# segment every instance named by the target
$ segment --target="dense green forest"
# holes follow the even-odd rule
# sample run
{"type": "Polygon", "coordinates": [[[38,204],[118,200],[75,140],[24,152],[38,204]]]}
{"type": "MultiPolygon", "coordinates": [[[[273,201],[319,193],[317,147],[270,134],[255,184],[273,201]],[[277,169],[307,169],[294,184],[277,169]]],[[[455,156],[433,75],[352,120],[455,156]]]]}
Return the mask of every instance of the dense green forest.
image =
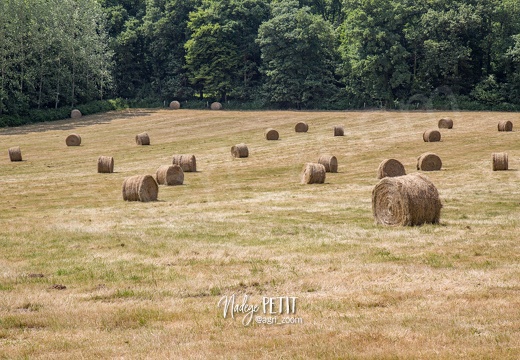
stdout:
{"type": "Polygon", "coordinates": [[[69,109],[77,105],[110,98],[147,99],[162,104],[172,100],[205,102],[214,100],[260,108],[341,109],[369,107],[398,108],[423,107],[450,107],[512,110],[520,108],[520,0],[186,0],[1,0],[0,5],[0,115],[24,114],[33,109],[69,109]]]}

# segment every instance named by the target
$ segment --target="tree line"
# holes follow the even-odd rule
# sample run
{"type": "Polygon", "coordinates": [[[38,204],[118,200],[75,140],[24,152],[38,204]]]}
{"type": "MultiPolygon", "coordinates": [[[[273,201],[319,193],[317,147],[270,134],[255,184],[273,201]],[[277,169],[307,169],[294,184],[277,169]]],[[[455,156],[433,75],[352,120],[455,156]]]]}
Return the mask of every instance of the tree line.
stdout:
{"type": "Polygon", "coordinates": [[[182,101],[195,99],[247,103],[257,107],[342,109],[369,106],[396,108],[415,106],[477,105],[484,108],[517,108],[520,104],[520,3],[515,0],[192,0],[5,0],[0,3],[0,114],[12,114],[36,108],[57,108],[107,98],[178,100],[182,101]]]}

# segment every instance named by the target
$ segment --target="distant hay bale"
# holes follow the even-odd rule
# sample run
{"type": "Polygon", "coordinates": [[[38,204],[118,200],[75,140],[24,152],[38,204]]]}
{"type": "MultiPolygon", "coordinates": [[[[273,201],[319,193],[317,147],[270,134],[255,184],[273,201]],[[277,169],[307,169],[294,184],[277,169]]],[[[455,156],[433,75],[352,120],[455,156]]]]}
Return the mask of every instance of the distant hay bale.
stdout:
{"type": "Polygon", "coordinates": [[[113,173],[114,164],[114,160],[113,157],[107,156],[99,156],[98,159],[98,173],[113,173]]]}
{"type": "Polygon", "coordinates": [[[338,169],[338,164],[337,159],[335,156],[327,155],[323,155],[319,157],[318,162],[318,163],[323,165],[325,168],[326,172],[335,173],[337,173],[338,169]]]}
{"type": "Polygon", "coordinates": [[[442,162],[439,156],[433,153],[427,152],[429,153],[424,153],[418,157],[417,162],[417,170],[428,171],[437,171],[441,169],[442,167],[442,162]]]}
{"type": "Polygon", "coordinates": [[[451,129],[453,128],[453,120],[449,118],[443,118],[439,120],[438,124],[438,128],[451,129]]]}
{"type": "Polygon", "coordinates": [[[175,164],[176,165],[163,165],[158,168],[156,172],[156,180],[159,185],[168,185],[172,186],[177,185],[182,185],[184,180],[184,173],[182,169],[179,165],[175,164]]]}
{"type": "Polygon", "coordinates": [[[172,164],[175,165],[179,165],[185,173],[186,172],[195,172],[197,171],[196,166],[196,159],[194,155],[191,155],[184,154],[180,155],[174,155],[173,157],[172,164]]]}
{"type": "Polygon", "coordinates": [[[394,177],[399,176],[406,175],[405,169],[401,162],[395,159],[384,159],[380,164],[377,171],[377,178],[380,179],[387,177],[394,177]]]}
{"type": "Polygon", "coordinates": [[[74,119],[82,117],[82,115],[81,111],[77,109],[73,109],[71,112],[70,117],[74,119]]]}
{"type": "Polygon", "coordinates": [[[428,130],[423,133],[423,140],[426,142],[439,142],[441,139],[441,133],[437,130],[428,130]]]}
{"type": "Polygon", "coordinates": [[[513,127],[513,125],[511,121],[500,121],[498,124],[498,131],[505,131],[507,132],[512,131],[513,127]]]}
{"type": "Polygon", "coordinates": [[[376,223],[385,225],[398,226],[413,226],[428,223],[436,224],[439,223],[440,213],[442,206],[437,189],[434,185],[428,178],[421,174],[416,173],[397,177],[388,177],[381,179],[372,192],[372,207],[373,213],[376,223]]]}
{"type": "Polygon", "coordinates": [[[11,163],[12,162],[22,161],[22,157],[21,150],[19,146],[15,147],[12,147],[8,149],[8,152],[11,163]]]}
{"type": "Polygon", "coordinates": [[[492,167],[493,171],[497,171],[508,170],[508,154],[503,152],[501,153],[493,153],[492,156],[492,167]]]}
{"type": "Polygon", "coordinates": [[[71,134],[67,136],[66,141],[66,145],[69,146],[80,146],[81,142],[81,136],[77,134],[71,134]]]}
{"type": "Polygon", "coordinates": [[[334,126],[334,136],[344,136],[344,128],[341,126],[334,126]]]}
{"type": "Polygon", "coordinates": [[[137,134],[135,138],[137,146],[138,145],[150,145],[150,139],[148,134],[144,132],[144,133],[137,134]]]}
{"type": "Polygon", "coordinates": [[[278,140],[279,138],[279,133],[275,130],[271,128],[269,128],[265,130],[265,136],[266,140],[278,140]]]}
{"type": "Polygon", "coordinates": [[[126,201],[142,201],[140,202],[156,201],[158,196],[158,186],[156,181],[153,176],[149,175],[136,175],[126,178],[123,182],[122,191],[123,199],[126,201]]]}
{"type": "Polygon", "coordinates": [[[243,143],[239,144],[238,144],[231,147],[231,155],[235,158],[244,158],[248,157],[249,153],[247,145],[243,143]]]}
{"type": "Polygon", "coordinates": [[[307,132],[308,130],[308,124],[307,124],[304,122],[298,122],[295,126],[295,132],[307,132]]]}
{"type": "Polygon", "coordinates": [[[181,105],[179,101],[171,101],[169,105],[170,110],[171,109],[175,109],[174,110],[180,109],[181,105]]]}
{"type": "Polygon", "coordinates": [[[303,166],[301,177],[301,184],[321,184],[325,182],[326,174],[325,166],[321,164],[315,163],[308,163],[303,166]]]}
{"type": "Polygon", "coordinates": [[[210,106],[211,110],[221,110],[223,107],[221,103],[219,102],[213,102],[210,106]]]}

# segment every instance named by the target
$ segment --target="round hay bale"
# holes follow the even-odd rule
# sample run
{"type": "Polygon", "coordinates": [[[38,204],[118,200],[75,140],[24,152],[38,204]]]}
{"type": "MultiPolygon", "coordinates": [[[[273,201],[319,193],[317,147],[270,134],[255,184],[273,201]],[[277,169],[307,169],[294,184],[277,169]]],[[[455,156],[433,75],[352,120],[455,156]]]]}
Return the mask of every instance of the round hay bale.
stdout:
{"type": "Polygon", "coordinates": [[[156,180],[159,185],[168,185],[172,186],[177,185],[182,185],[184,180],[184,173],[182,169],[179,165],[175,164],[176,165],[163,165],[158,168],[156,172],[156,180]]]}
{"type": "Polygon", "coordinates": [[[493,171],[497,171],[508,170],[508,154],[503,152],[501,153],[493,153],[492,156],[492,167],[493,171]]]}
{"type": "Polygon", "coordinates": [[[194,155],[189,155],[184,154],[180,155],[174,155],[173,157],[172,164],[174,165],[178,165],[181,167],[184,172],[195,172],[197,171],[196,166],[196,159],[194,155]]]}
{"type": "Polygon", "coordinates": [[[158,186],[153,176],[149,175],[137,175],[126,178],[123,182],[122,191],[123,199],[126,201],[142,201],[140,202],[156,201],[158,196],[158,186]]]}
{"type": "Polygon", "coordinates": [[[498,131],[512,131],[513,127],[513,125],[511,121],[500,121],[498,124],[498,131]]]}
{"type": "Polygon", "coordinates": [[[113,173],[114,164],[114,160],[113,157],[107,156],[99,156],[98,159],[98,173],[113,173]]]}
{"type": "Polygon", "coordinates": [[[9,157],[11,162],[22,161],[22,159],[21,150],[19,146],[15,147],[12,147],[8,149],[8,151],[9,157]]]}
{"type": "Polygon", "coordinates": [[[308,124],[307,124],[304,122],[298,122],[295,126],[295,132],[307,132],[308,130],[308,124]]]}
{"type": "Polygon", "coordinates": [[[81,142],[81,136],[77,134],[71,134],[67,136],[66,141],[66,145],[69,146],[80,146],[81,142]]]}
{"type": "Polygon", "coordinates": [[[323,165],[325,168],[326,172],[337,173],[338,168],[338,164],[337,159],[335,156],[327,155],[323,155],[319,157],[318,163],[323,165]]]}
{"type": "Polygon", "coordinates": [[[449,118],[443,118],[439,120],[438,124],[438,128],[451,129],[453,128],[453,120],[449,118]]]}
{"type": "Polygon", "coordinates": [[[244,158],[248,157],[249,154],[247,145],[242,143],[240,144],[238,144],[231,147],[231,155],[235,158],[244,158]]]}
{"type": "Polygon", "coordinates": [[[138,145],[150,145],[150,139],[148,134],[146,133],[141,133],[137,135],[136,136],[135,138],[137,146],[138,145]]]}
{"type": "Polygon", "coordinates": [[[265,130],[265,136],[266,140],[278,140],[279,138],[279,133],[275,130],[271,128],[269,128],[265,130]]]}
{"type": "Polygon", "coordinates": [[[344,136],[344,128],[341,126],[334,126],[334,136],[344,136]]]}
{"type": "Polygon", "coordinates": [[[416,173],[397,177],[388,177],[381,179],[372,192],[372,207],[373,213],[376,223],[394,226],[413,226],[428,223],[436,224],[439,223],[440,213],[442,206],[437,189],[434,185],[428,178],[421,174],[416,173]]]}
{"type": "Polygon", "coordinates": [[[440,157],[433,153],[424,153],[418,157],[417,164],[417,170],[428,171],[437,171],[441,169],[442,167],[442,162],[440,158],[440,157]]]}
{"type": "Polygon", "coordinates": [[[441,139],[441,133],[437,130],[428,130],[423,133],[423,140],[426,142],[439,142],[441,139]]]}
{"type": "Polygon", "coordinates": [[[179,101],[171,101],[169,105],[170,110],[171,109],[175,109],[174,110],[180,109],[181,105],[179,101]]]}
{"type": "Polygon", "coordinates": [[[82,117],[82,115],[81,111],[77,109],[73,109],[71,112],[70,117],[74,119],[82,117]]]}
{"type": "Polygon", "coordinates": [[[394,177],[399,176],[406,175],[405,169],[401,162],[395,159],[384,159],[380,164],[377,171],[377,179],[381,179],[385,177],[394,177]]]}
{"type": "Polygon", "coordinates": [[[321,184],[325,182],[326,174],[325,166],[321,164],[315,163],[308,163],[303,166],[301,177],[301,184],[321,184]]]}
{"type": "Polygon", "coordinates": [[[221,110],[223,107],[221,103],[219,102],[213,102],[210,106],[211,110],[221,110]]]}

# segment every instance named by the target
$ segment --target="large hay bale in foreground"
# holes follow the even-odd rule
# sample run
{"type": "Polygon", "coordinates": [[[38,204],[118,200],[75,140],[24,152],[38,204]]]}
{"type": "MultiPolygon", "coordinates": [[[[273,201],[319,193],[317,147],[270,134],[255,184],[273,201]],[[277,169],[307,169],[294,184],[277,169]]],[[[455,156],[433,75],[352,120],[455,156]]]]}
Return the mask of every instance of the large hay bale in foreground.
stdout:
{"type": "Polygon", "coordinates": [[[417,162],[417,170],[428,171],[437,171],[441,169],[442,167],[442,162],[439,156],[433,153],[427,152],[428,153],[424,153],[418,157],[417,162]]]}
{"type": "Polygon", "coordinates": [[[171,101],[169,105],[170,110],[171,109],[175,109],[174,110],[180,109],[181,105],[179,101],[171,101]]]}
{"type": "Polygon", "coordinates": [[[158,186],[153,176],[149,175],[137,175],[126,178],[123,182],[122,191],[123,199],[126,201],[142,201],[140,202],[156,201],[158,196],[158,186]]]}
{"type": "Polygon", "coordinates": [[[421,174],[416,173],[397,177],[388,177],[381,179],[379,183],[375,186],[372,192],[372,207],[373,213],[376,223],[395,226],[413,226],[428,223],[436,224],[439,223],[440,213],[442,206],[437,189],[434,185],[428,178],[421,174]]]}
{"type": "Polygon", "coordinates": [[[377,171],[377,179],[381,179],[385,177],[394,177],[399,176],[406,175],[405,169],[402,163],[395,159],[384,159],[380,164],[377,171]]]}
{"type": "Polygon", "coordinates": [[[221,110],[223,107],[221,103],[219,102],[213,102],[210,106],[211,110],[221,110]]]}
{"type": "Polygon", "coordinates": [[[321,184],[325,182],[326,175],[325,166],[321,164],[315,163],[308,163],[303,166],[301,177],[301,184],[321,184]]]}
{"type": "Polygon", "coordinates": [[[508,170],[508,154],[504,152],[500,153],[493,153],[492,156],[492,167],[493,171],[497,171],[508,170]]]}
{"type": "Polygon", "coordinates": [[[505,131],[507,132],[512,131],[513,127],[513,125],[511,121],[507,121],[503,120],[505,121],[500,121],[498,124],[498,131],[505,131]]]}
{"type": "Polygon", "coordinates": [[[449,118],[443,118],[439,120],[438,124],[438,128],[448,129],[452,129],[453,127],[453,120],[449,118]]]}
{"type": "Polygon", "coordinates": [[[114,164],[114,160],[113,157],[107,156],[99,156],[98,159],[98,173],[113,173],[114,164]]]}
{"type": "Polygon", "coordinates": [[[73,109],[71,112],[70,117],[74,119],[82,117],[82,115],[81,111],[77,109],[73,109]]]}
{"type": "Polygon", "coordinates": [[[344,136],[344,128],[341,126],[334,126],[334,132],[333,130],[334,136],[344,136]]]}
{"type": "Polygon", "coordinates": [[[174,165],[178,165],[181,167],[184,172],[195,172],[197,171],[196,166],[196,159],[194,155],[180,154],[182,155],[174,155],[173,157],[172,164],[174,165]]]}
{"type": "Polygon", "coordinates": [[[439,142],[441,139],[441,133],[437,130],[428,130],[423,133],[423,140],[426,142],[439,142]]]}
{"type": "Polygon", "coordinates": [[[279,138],[279,133],[275,130],[271,128],[267,128],[269,129],[266,129],[264,134],[267,141],[268,140],[278,140],[279,138]]]}
{"type": "Polygon", "coordinates": [[[137,146],[138,145],[150,145],[150,139],[148,134],[144,132],[144,133],[137,134],[135,138],[137,146]]]}
{"type": "Polygon", "coordinates": [[[184,180],[184,173],[182,169],[179,165],[175,164],[176,165],[163,165],[158,168],[156,172],[156,180],[159,185],[167,185],[171,186],[178,185],[182,185],[184,180]]]}
{"type": "Polygon", "coordinates": [[[231,155],[235,158],[244,158],[248,157],[249,153],[247,145],[243,143],[239,144],[238,144],[231,147],[231,155]]]}
{"type": "Polygon", "coordinates": [[[69,146],[80,146],[81,142],[81,136],[77,134],[71,134],[67,136],[66,141],[66,145],[69,146]]]}
{"type": "Polygon", "coordinates": [[[307,132],[308,130],[308,124],[304,122],[298,122],[295,126],[295,132],[307,132]]]}
{"type": "Polygon", "coordinates": [[[323,155],[319,157],[318,162],[318,163],[323,165],[325,168],[326,172],[337,173],[338,169],[338,162],[336,157],[331,155],[323,155]]]}
{"type": "Polygon", "coordinates": [[[15,147],[12,147],[8,149],[8,152],[11,163],[12,162],[22,161],[22,157],[21,150],[19,146],[15,147]]]}

